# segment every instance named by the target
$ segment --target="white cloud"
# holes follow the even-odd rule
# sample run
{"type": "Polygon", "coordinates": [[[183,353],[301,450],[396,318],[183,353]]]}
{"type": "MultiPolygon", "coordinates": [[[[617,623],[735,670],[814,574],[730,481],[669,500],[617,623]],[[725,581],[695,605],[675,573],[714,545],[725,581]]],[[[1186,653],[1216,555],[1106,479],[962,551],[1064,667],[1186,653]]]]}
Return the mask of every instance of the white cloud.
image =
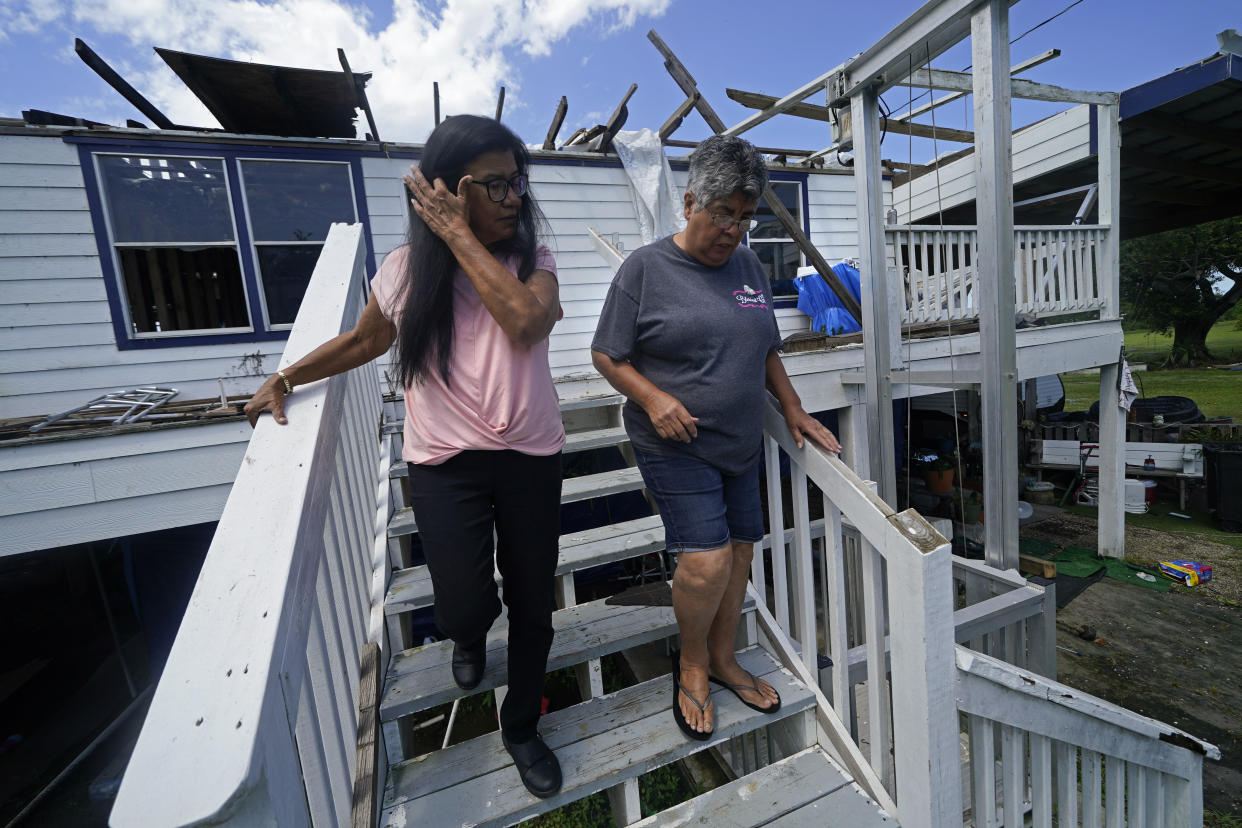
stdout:
{"type": "Polygon", "coordinates": [[[90,32],[122,37],[135,47],[131,61],[123,65],[113,55],[109,59],[175,122],[202,125],[215,124],[205,108],[150,50],[154,46],[240,60],[317,69],[340,69],[335,49],[344,47],[354,70],[375,73],[366,90],[382,136],[388,140],[422,141],[433,122],[432,81],[439,81],[442,114],[493,111],[499,86],[506,86],[506,109],[523,106],[520,81],[511,58],[517,54],[543,56],[575,27],[594,20],[615,29],[632,25],[642,15],[661,15],[671,0],[449,0],[432,8],[414,0],[393,0],[391,21],[382,29],[373,28],[368,8],[343,0],[0,0],[0,31],[35,31],[54,22],[69,24],[89,39],[90,32]]]}

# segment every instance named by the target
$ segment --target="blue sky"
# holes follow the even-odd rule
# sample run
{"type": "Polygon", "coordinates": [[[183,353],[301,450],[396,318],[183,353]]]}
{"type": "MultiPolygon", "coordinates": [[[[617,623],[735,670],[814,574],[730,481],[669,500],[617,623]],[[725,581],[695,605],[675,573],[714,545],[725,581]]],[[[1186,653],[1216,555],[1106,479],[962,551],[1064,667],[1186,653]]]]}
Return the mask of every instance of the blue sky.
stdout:
{"type": "MultiPolygon", "coordinates": [[[[627,128],[658,127],[683,98],[645,34],[654,27],[682,59],[726,122],[742,120],[748,111],[724,97],[727,86],[780,96],[868,47],[919,7],[917,0],[876,0],[854,4],[826,4],[809,0],[451,0],[424,3],[403,0],[0,0],[0,116],[18,116],[23,108],[39,108],[115,123],[142,117],[76,58],[73,37],[80,36],[177,122],[212,125],[213,120],[151,51],[155,45],[216,56],[318,68],[337,68],[335,47],[345,46],[354,69],[376,72],[368,91],[384,139],[420,142],[431,127],[431,81],[440,81],[444,112],[492,112],[499,85],[507,86],[505,121],[530,143],[541,142],[560,95],[567,95],[570,109],[561,136],[605,120],[631,82],[638,83],[627,128]]],[[[1055,47],[1063,54],[1025,77],[1079,89],[1122,90],[1213,54],[1217,31],[1242,27],[1242,5],[1235,0],[1184,0],[1178,7],[1149,0],[1083,0],[1012,46],[1013,63],[1055,47]]],[[[780,117],[747,135],[760,145],[817,148],[829,144],[826,125],[780,117]]],[[[1065,9],[1075,0],[1023,0],[1011,8],[1011,38],[1065,9]]],[[[970,114],[965,103],[937,109],[937,125],[970,128],[970,114]]],[[[961,70],[971,62],[966,43],[935,60],[935,67],[961,70]]],[[[1018,126],[1056,111],[1050,105],[1027,105],[1015,113],[1018,126]]],[[[892,135],[885,143],[886,157],[908,158],[908,139],[892,135]]],[[[693,114],[675,137],[706,138],[706,126],[693,114]]],[[[895,114],[908,106],[908,93],[899,87],[885,95],[895,114]]],[[[916,161],[930,154],[931,147],[915,147],[916,161]]]]}

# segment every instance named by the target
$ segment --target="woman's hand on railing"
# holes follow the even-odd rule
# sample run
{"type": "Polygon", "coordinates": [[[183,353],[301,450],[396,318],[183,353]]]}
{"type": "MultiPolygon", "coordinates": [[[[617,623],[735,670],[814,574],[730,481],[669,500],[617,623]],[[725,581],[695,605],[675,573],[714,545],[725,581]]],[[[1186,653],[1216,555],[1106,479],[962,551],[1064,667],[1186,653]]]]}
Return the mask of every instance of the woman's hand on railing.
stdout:
{"type": "Polygon", "coordinates": [[[274,375],[268,378],[244,407],[244,411],[251,426],[255,427],[261,413],[266,411],[271,412],[275,421],[282,425],[288,424],[284,411],[284,404],[286,395],[282,381],[279,376],[274,375]]]}
{"type": "Polygon", "coordinates": [[[803,448],[804,444],[803,440],[804,436],[812,439],[826,450],[835,454],[839,454],[841,450],[841,445],[831,430],[830,430],[799,406],[785,412],[785,420],[790,432],[799,448],[803,448]]]}

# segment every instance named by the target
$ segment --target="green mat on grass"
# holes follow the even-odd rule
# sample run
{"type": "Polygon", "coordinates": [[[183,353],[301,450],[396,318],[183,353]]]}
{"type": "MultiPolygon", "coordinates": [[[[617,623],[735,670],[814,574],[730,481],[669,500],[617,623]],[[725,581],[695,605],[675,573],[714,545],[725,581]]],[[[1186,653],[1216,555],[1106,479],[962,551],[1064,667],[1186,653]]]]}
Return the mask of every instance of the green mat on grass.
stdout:
{"type": "Polygon", "coordinates": [[[1095,550],[1082,547],[1068,546],[1051,558],[1057,563],[1057,571],[1073,577],[1086,577],[1097,572],[1102,568],[1106,569],[1106,576],[1127,583],[1162,592],[1167,592],[1173,583],[1161,575],[1158,570],[1133,564],[1119,558],[1102,558],[1097,556],[1095,550]],[[1139,573],[1146,573],[1154,577],[1155,581],[1149,581],[1139,577],[1139,573]]]}
{"type": "Polygon", "coordinates": [[[1044,540],[1032,538],[1019,538],[1019,548],[1020,554],[1044,558],[1050,558],[1059,548],[1058,544],[1044,540]]]}

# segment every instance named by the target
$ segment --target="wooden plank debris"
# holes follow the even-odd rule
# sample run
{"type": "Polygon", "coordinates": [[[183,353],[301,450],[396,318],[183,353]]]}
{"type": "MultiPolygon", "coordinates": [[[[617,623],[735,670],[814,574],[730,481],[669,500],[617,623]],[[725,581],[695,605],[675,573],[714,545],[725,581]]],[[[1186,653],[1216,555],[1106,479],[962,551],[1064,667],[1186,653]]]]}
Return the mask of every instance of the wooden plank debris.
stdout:
{"type": "Polygon", "coordinates": [[[565,118],[567,111],[567,100],[566,96],[561,96],[543,143],[542,148],[547,151],[553,151],[556,149],[555,140],[556,136],[559,132],[565,118]]]}
{"type": "Polygon", "coordinates": [[[496,107],[495,118],[494,118],[497,122],[501,121],[503,111],[505,96],[505,87],[501,86],[500,88],[496,107]]]}
{"type": "Polygon", "coordinates": [[[124,79],[80,38],[75,38],[74,45],[75,51],[81,60],[155,124],[158,128],[166,130],[189,129],[174,123],[124,79]]]}
{"type": "Polygon", "coordinates": [[[365,83],[360,82],[353,74],[343,48],[338,48],[338,57],[348,82],[353,86],[357,94],[359,107],[364,111],[369,127],[371,140],[379,142],[380,138],[374,117],[365,92],[365,83]]]}
{"type": "Polygon", "coordinates": [[[693,94],[687,96],[685,100],[679,105],[659,129],[658,134],[661,141],[666,142],[681,125],[684,119],[695,106],[700,95],[696,90],[693,94]]]}
{"type": "Polygon", "coordinates": [[[1024,573],[1038,575],[1045,578],[1055,578],[1057,573],[1056,570],[1056,563],[1052,561],[1029,555],[1019,554],[1019,570],[1024,573]]]}
{"type": "MultiPolygon", "coordinates": [[[[841,302],[843,307],[859,320],[863,318],[861,305],[806,236],[802,229],[785,208],[769,184],[764,194],[764,200],[787,234],[797,245],[841,302]]],[[[696,82],[677,57],[653,29],[648,34],[648,38],[664,57],[666,69],[688,97],[693,97],[698,91],[696,82]]],[[[715,133],[719,134],[725,130],[725,124],[701,94],[695,100],[695,108],[715,133]]]]}
{"type": "MultiPolygon", "coordinates": [[[[974,143],[974,132],[901,121],[891,117],[887,121],[887,132],[894,134],[900,134],[923,138],[933,138],[961,143],[974,143]]],[[[804,103],[791,105],[785,110],[786,114],[829,123],[834,119],[830,107],[804,103]]],[[[750,108],[763,109],[780,102],[773,96],[733,89],[726,89],[726,94],[735,101],[750,108]]]]}

